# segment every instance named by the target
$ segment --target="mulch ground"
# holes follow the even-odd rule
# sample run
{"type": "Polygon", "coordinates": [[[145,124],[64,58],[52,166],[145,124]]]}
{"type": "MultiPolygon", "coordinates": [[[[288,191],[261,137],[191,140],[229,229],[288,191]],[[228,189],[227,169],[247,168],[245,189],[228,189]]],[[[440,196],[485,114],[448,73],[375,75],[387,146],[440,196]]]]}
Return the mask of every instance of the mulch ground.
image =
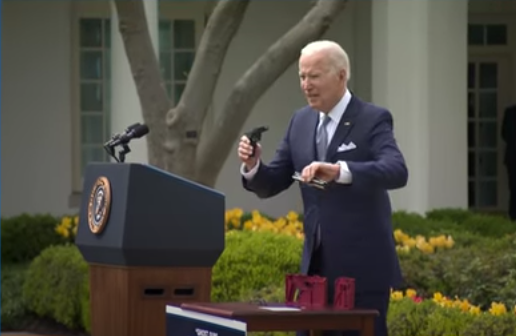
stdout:
{"type": "Polygon", "coordinates": [[[1,335],[10,336],[91,336],[83,331],[77,331],[71,330],[64,326],[60,324],[50,320],[38,318],[34,318],[21,324],[22,325],[17,326],[17,330],[5,330],[2,327],[1,335]]]}

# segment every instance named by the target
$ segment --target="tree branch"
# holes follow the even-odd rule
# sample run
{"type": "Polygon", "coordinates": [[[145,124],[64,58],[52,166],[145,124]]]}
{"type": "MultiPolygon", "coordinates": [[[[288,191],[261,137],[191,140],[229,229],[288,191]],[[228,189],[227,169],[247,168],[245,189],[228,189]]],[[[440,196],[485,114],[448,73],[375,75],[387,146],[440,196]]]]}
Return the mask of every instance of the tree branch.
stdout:
{"type": "MultiPolygon", "coordinates": [[[[286,70],[294,62],[298,59],[300,51],[306,44],[319,38],[326,32],[340,12],[344,9],[348,0],[319,0],[311,10],[292,28],[269,48],[244,74],[235,85],[223,108],[223,112],[212,127],[210,132],[203,137],[197,154],[197,176],[217,176],[224,164],[235,140],[240,133],[242,127],[256,102],[266,91],[286,70]]],[[[207,184],[214,183],[214,181],[202,181],[207,184]]]]}
{"type": "Polygon", "coordinates": [[[174,120],[181,119],[187,116],[189,128],[193,128],[200,134],[202,127],[208,108],[211,104],[213,95],[229,45],[238,31],[249,3],[249,0],[220,0],[211,14],[208,22],[201,39],[192,68],[190,72],[186,86],[181,98],[175,109],[170,111],[167,120],[169,126],[173,124],[174,120]]]}
{"type": "Polygon", "coordinates": [[[143,0],[114,0],[119,22],[119,28],[139,98],[144,122],[149,126],[150,130],[147,140],[149,155],[149,163],[164,168],[164,162],[161,154],[166,136],[166,130],[165,119],[167,112],[170,108],[170,102],[161,77],[159,64],[151,40],[143,0]]]}

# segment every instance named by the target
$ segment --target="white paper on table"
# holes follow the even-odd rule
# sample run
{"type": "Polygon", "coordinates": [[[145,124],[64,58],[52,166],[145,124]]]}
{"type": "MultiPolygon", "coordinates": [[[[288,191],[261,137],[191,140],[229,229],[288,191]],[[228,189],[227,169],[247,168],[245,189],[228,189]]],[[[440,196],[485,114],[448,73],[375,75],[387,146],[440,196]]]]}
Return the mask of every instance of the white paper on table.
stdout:
{"type": "Polygon", "coordinates": [[[300,311],[301,309],[293,307],[265,307],[263,306],[259,308],[261,309],[278,312],[291,311],[300,311]]]}

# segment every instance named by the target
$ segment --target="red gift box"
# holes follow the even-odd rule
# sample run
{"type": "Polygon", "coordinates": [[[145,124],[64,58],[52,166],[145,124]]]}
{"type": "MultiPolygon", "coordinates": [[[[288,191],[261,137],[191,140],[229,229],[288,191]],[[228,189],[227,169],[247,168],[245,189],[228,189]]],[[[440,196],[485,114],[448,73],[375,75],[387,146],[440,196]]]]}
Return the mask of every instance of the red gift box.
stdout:
{"type": "Polygon", "coordinates": [[[354,308],[355,300],[355,280],[352,278],[342,277],[335,280],[334,308],[344,310],[350,310],[354,308]]]}
{"type": "Polygon", "coordinates": [[[298,274],[290,274],[286,276],[286,285],[285,298],[287,304],[295,304],[307,307],[323,307],[327,305],[327,282],[326,278],[317,276],[309,276],[298,274]]]}

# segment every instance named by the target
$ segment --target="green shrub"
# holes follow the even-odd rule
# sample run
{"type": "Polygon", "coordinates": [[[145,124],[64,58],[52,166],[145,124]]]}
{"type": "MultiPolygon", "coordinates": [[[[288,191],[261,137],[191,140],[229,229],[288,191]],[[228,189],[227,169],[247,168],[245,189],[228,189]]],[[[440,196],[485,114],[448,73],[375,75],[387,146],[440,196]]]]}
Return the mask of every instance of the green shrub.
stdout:
{"type": "Polygon", "coordinates": [[[60,222],[58,218],[48,215],[34,215],[23,214],[15,217],[1,219],[1,250],[3,263],[10,263],[29,262],[39,254],[46,248],[53,245],[63,244],[66,241],[55,232],[55,227],[60,222]]]}
{"type": "Polygon", "coordinates": [[[486,240],[483,244],[467,246],[456,246],[452,249],[440,251],[433,254],[424,254],[417,250],[406,253],[400,254],[400,262],[405,281],[403,289],[410,288],[416,289],[420,294],[427,297],[436,292],[440,292],[450,296],[459,296],[483,307],[489,306],[492,301],[500,301],[512,305],[516,304],[516,248],[516,244],[513,239],[503,238],[496,240],[486,240]]]}
{"type": "Polygon", "coordinates": [[[22,328],[28,317],[29,313],[22,297],[23,284],[26,276],[27,265],[23,264],[3,264],[1,270],[1,314],[2,330],[14,330],[22,328]]]}
{"type": "Polygon", "coordinates": [[[388,313],[388,327],[390,336],[425,336],[429,335],[436,336],[516,336],[516,314],[510,312],[503,314],[493,314],[487,311],[473,313],[468,309],[464,310],[460,307],[435,304],[432,300],[425,300],[420,303],[416,303],[410,298],[399,299],[391,300],[388,313]]]}
{"type": "Polygon", "coordinates": [[[475,214],[471,211],[466,209],[456,208],[439,208],[441,209],[436,209],[426,212],[426,218],[433,220],[440,221],[449,221],[460,224],[470,217],[475,214]]]}
{"type": "MultiPolygon", "coordinates": [[[[516,301],[516,236],[506,235],[510,231],[502,218],[442,210],[429,213],[428,218],[415,214],[400,212],[393,214],[395,227],[412,236],[421,235],[428,237],[444,234],[452,236],[455,244],[451,249],[439,250],[435,253],[427,254],[415,249],[400,254],[401,266],[406,282],[404,288],[415,288],[421,296],[431,297],[436,291],[452,297],[456,295],[477,305],[488,307],[494,300],[514,306],[516,301]],[[482,221],[498,228],[482,230],[482,221]]],[[[303,241],[293,236],[266,231],[254,232],[253,228],[228,232],[226,236],[226,249],[213,269],[212,288],[212,300],[216,302],[227,301],[254,301],[262,299],[268,302],[283,301],[285,274],[299,272],[303,241]]],[[[89,332],[90,325],[87,265],[75,246],[62,245],[45,249],[32,263],[27,273],[22,297],[27,303],[26,307],[40,316],[47,316],[71,328],[81,327],[89,332]]],[[[419,305],[406,302],[393,304],[390,315],[390,327],[394,336],[459,335],[463,336],[490,335],[491,330],[504,334],[504,329],[494,329],[493,320],[512,327],[510,319],[505,322],[502,317],[482,317],[470,322],[468,315],[455,315],[457,311],[436,310],[435,306],[425,301],[419,305]],[[476,330],[470,329],[475,323],[479,325],[476,330]],[[477,330],[484,330],[486,334],[479,334],[477,330]],[[417,329],[417,334],[408,333],[417,329]],[[424,324],[428,320],[432,322],[424,324]]],[[[56,221],[49,230],[54,236],[56,221]]],[[[287,333],[274,333],[274,336],[287,336],[287,333]]],[[[232,218],[239,221],[246,216],[232,218]]],[[[259,333],[263,336],[271,334],[259,333]]]]}
{"type": "Polygon", "coordinates": [[[302,249],[302,240],[286,235],[281,235],[269,232],[232,231],[226,235],[226,248],[213,269],[212,292],[212,300],[216,302],[221,301],[230,301],[239,300],[241,296],[253,290],[259,290],[269,285],[282,284],[287,273],[299,273],[302,249]]]}
{"type": "Polygon", "coordinates": [[[444,220],[432,220],[425,218],[419,214],[402,211],[398,211],[392,214],[393,230],[399,229],[405,233],[413,236],[417,235],[430,236],[449,233],[457,229],[457,224],[453,222],[444,220]]]}
{"type": "Polygon", "coordinates": [[[27,272],[26,279],[23,289],[23,299],[27,302],[28,308],[39,316],[44,317],[49,317],[71,329],[80,328],[82,325],[82,320],[83,316],[82,312],[83,306],[81,302],[83,300],[85,288],[85,282],[88,281],[88,266],[83,259],[77,248],[73,245],[63,245],[50,247],[46,249],[31,263],[27,272]]]}

